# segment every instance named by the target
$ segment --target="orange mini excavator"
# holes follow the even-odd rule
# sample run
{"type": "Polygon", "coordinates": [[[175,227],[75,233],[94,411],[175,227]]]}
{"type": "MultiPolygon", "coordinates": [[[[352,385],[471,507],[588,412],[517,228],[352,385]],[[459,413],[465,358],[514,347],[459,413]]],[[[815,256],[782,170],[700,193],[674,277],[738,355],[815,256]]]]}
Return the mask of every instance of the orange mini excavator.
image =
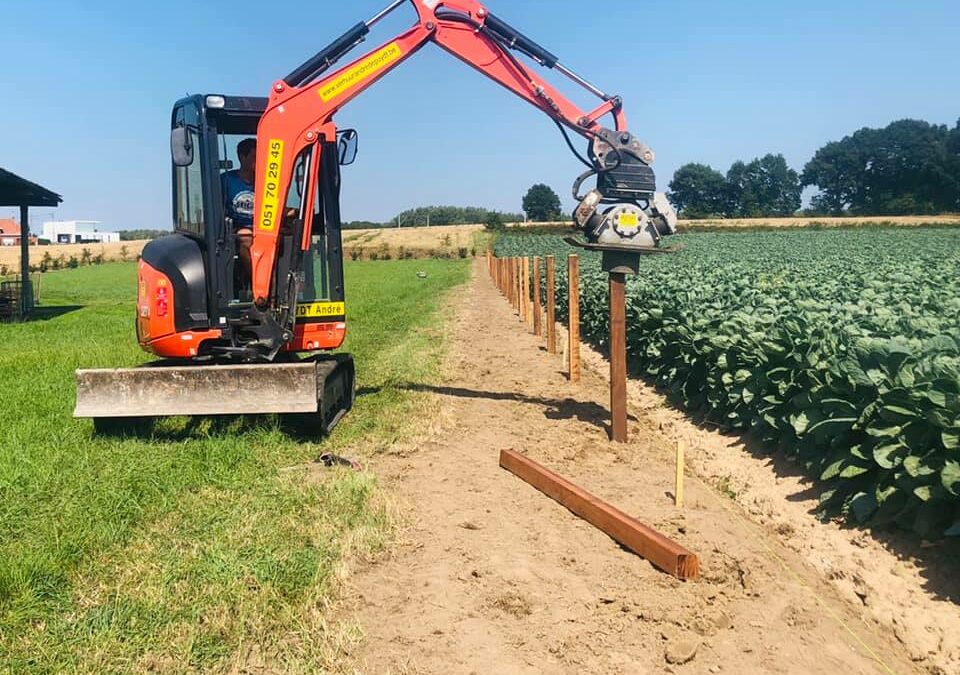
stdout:
{"type": "Polygon", "coordinates": [[[134,369],[77,371],[77,417],[93,417],[99,429],[134,418],[176,415],[297,414],[314,420],[318,430],[330,431],[354,403],[354,364],[349,354],[328,355],[345,341],[346,319],[339,199],[341,167],[355,160],[358,133],[339,129],[333,120],[337,112],[427,44],[432,42],[547,114],[561,130],[571,150],[587,168],[573,186],[578,205],[574,217],[588,244],[608,250],[636,251],[655,248],[662,237],[676,231],[674,210],[655,188],[654,152],[630,132],[620,97],[607,94],[563,65],[553,54],[473,0],[396,0],[368,21],[359,23],[271,87],[268,98],[211,95],[186,97],[173,106],[171,136],[174,234],[148,243],[140,260],[136,326],[140,346],[162,359],[134,369]],[[251,244],[242,244],[225,204],[223,174],[235,166],[237,141],[256,135],[256,162],[251,244]],[[373,26],[406,3],[412,3],[418,18],[411,29],[345,66],[335,65],[365,39],[373,26]],[[601,100],[594,110],[582,110],[532,70],[530,60],[571,80],[601,100]],[[586,158],[572,145],[570,130],[587,140],[586,158]],[[609,114],[611,127],[599,122],[609,114]],[[595,187],[583,188],[594,177],[595,187]]]}

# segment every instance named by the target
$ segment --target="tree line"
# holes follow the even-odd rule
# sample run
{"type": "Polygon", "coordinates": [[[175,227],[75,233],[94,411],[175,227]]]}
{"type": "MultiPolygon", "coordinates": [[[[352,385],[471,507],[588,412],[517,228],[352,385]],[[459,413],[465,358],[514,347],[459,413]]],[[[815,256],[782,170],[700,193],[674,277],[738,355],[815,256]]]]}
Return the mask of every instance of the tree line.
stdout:
{"type": "Polygon", "coordinates": [[[679,168],[669,186],[668,197],[684,218],[729,217],[769,217],[794,215],[800,208],[802,189],[811,186],[818,190],[806,212],[810,215],[929,215],[960,210],[960,119],[953,129],[919,120],[895,121],[882,129],[863,128],[839,141],[829,142],[818,150],[800,173],[790,168],[782,155],[770,154],[747,163],[736,161],[725,175],[707,165],[692,162],[679,168]]]}
{"type": "MultiPolygon", "coordinates": [[[[454,206],[425,206],[406,210],[394,217],[391,222],[384,224],[388,226],[413,227],[451,225],[482,224],[486,222],[494,212],[487,208],[471,206],[462,207],[454,206]]],[[[522,222],[524,218],[523,214],[513,213],[499,213],[500,218],[505,222],[522,222]]]]}

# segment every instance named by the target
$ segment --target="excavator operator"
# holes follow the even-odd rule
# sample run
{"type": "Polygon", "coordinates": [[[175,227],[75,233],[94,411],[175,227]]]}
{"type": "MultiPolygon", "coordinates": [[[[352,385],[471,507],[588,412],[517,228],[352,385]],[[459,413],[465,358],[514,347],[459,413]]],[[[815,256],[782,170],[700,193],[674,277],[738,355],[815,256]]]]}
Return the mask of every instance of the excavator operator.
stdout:
{"type": "Polygon", "coordinates": [[[237,154],[240,164],[239,169],[226,172],[221,176],[222,191],[225,204],[225,214],[231,221],[236,239],[240,270],[238,276],[242,280],[241,287],[249,286],[251,266],[250,249],[253,239],[253,222],[255,195],[254,189],[256,165],[256,138],[246,138],[238,143],[237,154]]]}

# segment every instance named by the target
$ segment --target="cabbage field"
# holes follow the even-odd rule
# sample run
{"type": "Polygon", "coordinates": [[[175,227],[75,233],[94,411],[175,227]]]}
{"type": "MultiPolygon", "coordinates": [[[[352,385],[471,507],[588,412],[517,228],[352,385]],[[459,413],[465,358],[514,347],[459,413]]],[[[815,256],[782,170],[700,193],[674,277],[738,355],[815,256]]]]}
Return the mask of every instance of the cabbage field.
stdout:
{"type": "MultiPolygon", "coordinates": [[[[684,248],[676,254],[644,258],[640,276],[628,279],[627,340],[631,369],[646,375],[694,416],[749,435],[771,450],[782,449],[823,482],[821,500],[826,514],[841,511],[855,522],[876,525],[896,523],[925,537],[960,536],[960,229],[928,228],[695,233],[674,238],[684,248]]],[[[603,347],[608,331],[606,275],[599,269],[599,255],[581,253],[581,329],[585,338],[603,347]]],[[[575,251],[558,236],[507,232],[495,244],[498,256],[555,254],[560,259],[575,251]]],[[[558,264],[558,315],[565,315],[566,264],[558,264]]]]}

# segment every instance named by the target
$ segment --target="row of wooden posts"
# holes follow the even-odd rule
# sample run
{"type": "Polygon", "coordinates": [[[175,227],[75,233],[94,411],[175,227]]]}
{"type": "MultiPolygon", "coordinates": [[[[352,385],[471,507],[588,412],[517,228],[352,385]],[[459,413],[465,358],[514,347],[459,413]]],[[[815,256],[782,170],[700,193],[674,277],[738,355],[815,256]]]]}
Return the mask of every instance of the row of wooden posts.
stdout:
{"type": "MultiPolygon", "coordinates": [[[[555,286],[556,260],[554,256],[538,257],[495,257],[488,250],[487,259],[490,275],[499,290],[511,303],[520,320],[530,326],[533,334],[546,339],[548,353],[557,354],[556,290],[555,286]],[[545,277],[546,289],[541,289],[541,264],[545,265],[546,271],[545,277]],[[547,300],[544,308],[542,298],[547,300]]],[[[570,254],[567,259],[568,273],[568,324],[567,367],[570,382],[579,382],[581,375],[579,284],[579,256],[570,254]]]]}
{"type": "MultiPolygon", "coordinates": [[[[554,256],[497,258],[488,250],[487,261],[490,275],[498,289],[511,303],[521,320],[531,326],[534,334],[546,338],[548,353],[557,354],[557,343],[555,305],[556,294],[555,283],[556,261],[554,256]],[[541,294],[541,261],[546,265],[546,287],[541,294]],[[546,308],[542,306],[542,297],[546,297],[546,308]]],[[[625,330],[624,293],[625,281],[623,273],[612,273],[610,281],[611,316],[611,438],[618,442],[627,442],[625,330]]],[[[567,361],[569,377],[572,382],[580,381],[579,258],[576,254],[567,257],[568,273],[568,334],[567,361]]],[[[683,506],[684,497],[685,441],[678,440],[676,446],[676,477],[674,498],[676,506],[683,506]]]]}

